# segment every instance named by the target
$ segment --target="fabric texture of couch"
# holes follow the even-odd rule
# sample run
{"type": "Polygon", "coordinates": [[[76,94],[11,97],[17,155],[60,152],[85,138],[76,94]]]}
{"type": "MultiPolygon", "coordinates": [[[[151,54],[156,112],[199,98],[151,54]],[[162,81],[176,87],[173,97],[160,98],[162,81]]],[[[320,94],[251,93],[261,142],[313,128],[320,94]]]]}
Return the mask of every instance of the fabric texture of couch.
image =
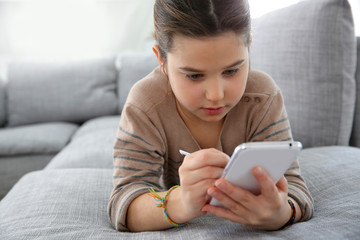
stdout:
{"type": "Polygon", "coordinates": [[[289,7],[286,11],[278,10],[254,22],[254,36],[251,61],[254,68],[261,69],[272,76],[283,91],[294,135],[306,146],[348,145],[352,127],[353,121],[355,94],[355,69],[356,61],[355,38],[343,36],[353,36],[354,28],[352,22],[350,9],[346,1],[317,0],[312,3],[304,2],[289,7]],[[274,24],[278,27],[279,31],[273,31],[274,24]],[[271,62],[267,56],[272,56],[271,62]],[[331,93],[338,91],[336,95],[331,93]]]}
{"type": "Polygon", "coordinates": [[[251,47],[251,66],[269,73],[282,89],[295,139],[301,141],[305,147],[299,158],[301,169],[315,203],[314,217],[306,222],[298,223],[283,231],[264,231],[251,229],[208,214],[192,221],[184,227],[160,231],[136,233],[119,232],[111,227],[106,209],[112,187],[112,150],[123,104],[132,85],[152,70],[157,64],[154,56],[146,54],[122,54],[116,58],[104,58],[90,61],[61,63],[47,62],[43,63],[17,62],[9,66],[9,79],[0,82],[0,161],[0,190],[4,192],[17,181],[0,203],[0,239],[213,239],[237,239],[241,237],[256,239],[357,239],[360,234],[360,193],[359,189],[360,175],[360,38],[356,39],[350,6],[346,0],[306,0],[297,4],[272,12],[253,21],[253,41],[251,47]],[[18,181],[19,176],[29,172],[18,181]]]}
{"type": "Polygon", "coordinates": [[[64,62],[35,62],[31,61],[25,62],[17,62],[10,64],[8,71],[9,80],[7,88],[8,116],[7,122],[8,126],[15,126],[42,122],[57,121],[63,121],[80,123],[89,119],[105,115],[117,114],[117,99],[115,91],[116,87],[115,79],[117,73],[113,66],[114,64],[114,58],[96,60],[64,62]]]}
{"type": "Polygon", "coordinates": [[[207,215],[193,221],[184,228],[175,228],[163,231],[136,233],[118,232],[113,229],[109,223],[106,206],[112,186],[112,169],[54,169],[43,171],[33,172],[22,178],[0,205],[4,206],[15,205],[11,208],[1,208],[2,214],[6,217],[6,221],[0,220],[1,235],[6,239],[119,239],[237,239],[241,238],[270,239],[356,239],[360,231],[358,227],[360,207],[358,201],[358,186],[351,183],[360,181],[358,158],[360,149],[340,146],[336,147],[321,147],[303,150],[300,160],[309,188],[313,195],[316,207],[314,217],[307,222],[297,224],[286,230],[270,232],[256,230],[220,219],[211,215],[207,215]],[[324,167],[320,176],[318,169],[320,164],[324,167]],[[343,158],[347,159],[345,163],[338,160],[343,158]],[[18,213],[18,209],[22,209],[22,214],[18,213]]]}

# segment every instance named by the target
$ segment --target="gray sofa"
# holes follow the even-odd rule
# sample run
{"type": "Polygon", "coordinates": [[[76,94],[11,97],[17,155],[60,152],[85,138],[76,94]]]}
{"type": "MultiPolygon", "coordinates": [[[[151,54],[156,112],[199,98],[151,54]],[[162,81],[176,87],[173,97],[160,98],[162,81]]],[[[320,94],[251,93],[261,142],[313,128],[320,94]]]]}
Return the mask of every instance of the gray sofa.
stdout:
{"type": "Polygon", "coordinates": [[[129,90],[134,83],[152,70],[157,64],[154,56],[147,54],[125,54],[115,57],[73,62],[46,62],[20,61],[9,63],[7,81],[0,81],[0,162],[0,188],[3,194],[12,188],[0,202],[0,239],[224,239],[252,238],[261,239],[355,239],[360,237],[360,84],[360,44],[360,38],[355,39],[353,22],[349,3],[344,0],[308,0],[292,6],[278,10],[253,21],[253,43],[250,50],[252,67],[263,70],[271,75],[282,89],[295,139],[301,141],[305,147],[300,156],[301,169],[315,202],[315,213],[311,220],[297,224],[285,230],[269,232],[251,229],[207,214],[191,222],[185,227],[159,231],[138,233],[118,232],[111,227],[106,209],[112,186],[112,148],[122,108],[129,90]]]}

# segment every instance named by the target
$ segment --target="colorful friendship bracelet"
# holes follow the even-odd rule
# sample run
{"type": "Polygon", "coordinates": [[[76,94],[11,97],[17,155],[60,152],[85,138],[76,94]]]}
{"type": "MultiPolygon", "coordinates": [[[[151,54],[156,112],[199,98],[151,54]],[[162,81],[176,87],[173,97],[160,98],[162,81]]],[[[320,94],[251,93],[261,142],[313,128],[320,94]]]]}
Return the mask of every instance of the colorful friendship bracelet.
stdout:
{"type": "Polygon", "coordinates": [[[289,198],[288,201],[288,202],[292,210],[292,214],[289,220],[284,226],[279,229],[280,230],[286,229],[287,228],[295,223],[296,217],[296,209],[293,203],[289,198]]]}
{"type": "Polygon", "coordinates": [[[151,196],[155,198],[159,202],[156,206],[163,209],[164,217],[165,215],[166,220],[174,226],[179,227],[186,225],[189,222],[181,223],[175,223],[168,215],[166,211],[166,206],[169,194],[170,194],[172,190],[179,187],[179,185],[175,185],[168,190],[166,194],[163,198],[152,188],[149,189],[150,193],[151,196]]]}

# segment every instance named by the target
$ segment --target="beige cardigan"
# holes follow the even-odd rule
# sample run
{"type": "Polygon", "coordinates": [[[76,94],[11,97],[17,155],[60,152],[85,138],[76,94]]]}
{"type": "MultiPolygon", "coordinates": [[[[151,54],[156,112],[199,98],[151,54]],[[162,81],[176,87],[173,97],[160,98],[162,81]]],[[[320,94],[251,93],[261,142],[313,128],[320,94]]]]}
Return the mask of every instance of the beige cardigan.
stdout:
{"type": "MultiPolygon", "coordinates": [[[[200,148],[176,110],[175,98],[166,77],[162,73],[158,67],[153,72],[135,84],[131,90],[123,110],[114,148],[114,171],[113,180],[114,186],[108,207],[108,211],[112,225],[118,230],[127,230],[126,221],[127,210],[132,200],[142,194],[146,193],[150,187],[160,191],[179,184],[178,170],[183,160],[183,156],[179,154],[179,148],[191,152],[199,150],[200,148]]],[[[290,126],[280,90],[269,76],[261,72],[251,70],[249,76],[245,92],[241,100],[227,115],[218,144],[217,148],[230,156],[237,145],[245,142],[256,141],[283,141],[292,139],[290,126]]],[[[303,179],[300,175],[299,162],[295,161],[285,175],[289,184],[289,195],[298,202],[302,212],[302,221],[311,218],[313,211],[313,201],[303,179]]]]}

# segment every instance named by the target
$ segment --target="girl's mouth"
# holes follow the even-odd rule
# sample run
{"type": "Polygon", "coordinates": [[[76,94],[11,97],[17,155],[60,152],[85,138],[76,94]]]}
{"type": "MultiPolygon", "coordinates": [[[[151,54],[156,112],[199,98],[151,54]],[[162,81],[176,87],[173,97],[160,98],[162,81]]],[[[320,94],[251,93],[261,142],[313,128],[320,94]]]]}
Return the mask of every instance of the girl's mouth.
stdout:
{"type": "Polygon", "coordinates": [[[222,113],[225,108],[226,107],[217,107],[213,108],[202,108],[203,111],[208,115],[218,115],[222,113]]]}

